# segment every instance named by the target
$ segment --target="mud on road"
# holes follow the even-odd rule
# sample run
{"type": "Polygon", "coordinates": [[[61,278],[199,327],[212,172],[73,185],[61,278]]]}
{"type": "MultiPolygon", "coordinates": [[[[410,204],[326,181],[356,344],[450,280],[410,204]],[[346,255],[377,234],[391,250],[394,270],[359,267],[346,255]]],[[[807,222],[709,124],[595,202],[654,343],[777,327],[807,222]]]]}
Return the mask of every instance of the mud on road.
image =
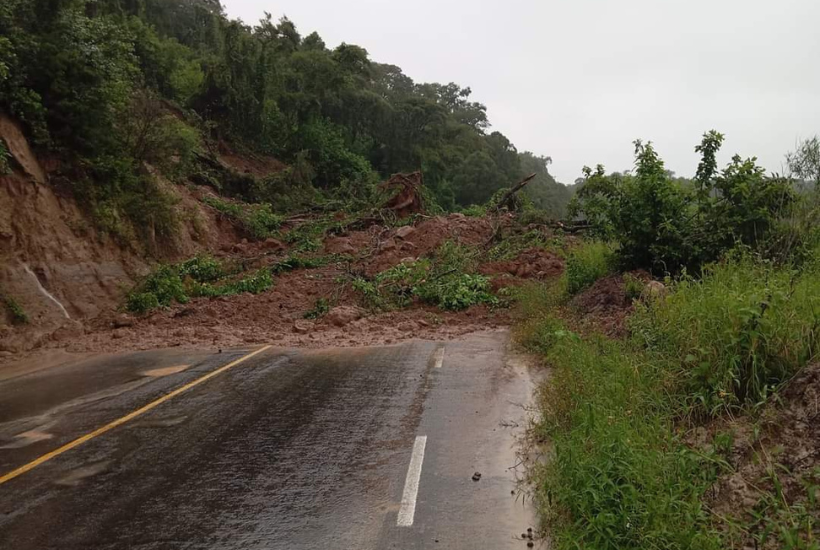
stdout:
{"type": "MultiPolygon", "coordinates": [[[[19,360],[24,356],[36,362],[37,357],[57,349],[73,353],[107,352],[174,347],[224,348],[252,344],[273,343],[277,345],[307,347],[379,345],[414,339],[444,340],[480,330],[509,326],[512,317],[508,308],[479,305],[457,312],[444,311],[416,301],[407,308],[390,311],[369,310],[347,282],[355,273],[370,277],[398,264],[430,256],[447,240],[485,251],[504,234],[513,235],[534,231],[550,232],[544,228],[518,227],[514,215],[504,214],[493,217],[468,217],[460,214],[446,216],[418,217],[414,225],[395,227],[373,224],[366,228],[325,235],[320,249],[305,256],[321,257],[333,254],[344,259],[313,268],[299,268],[276,275],[271,289],[262,293],[193,299],[187,304],[177,304],[141,316],[124,313],[122,307],[124,296],[96,317],[72,321],[65,326],[48,334],[33,334],[37,341],[0,354],[0,364],[19,360]],[[331,305],[328,314],[314,320],[306,319],[305,314],[316,306],[318,300],[325,300],[331,305]]],[[[563,257],[554,249],[531,247],[500,261],[480,261],[478,271],[490,277],[494,292],[532,280],[545,280],[558,278],[563,270],[563,257]]],[[[251,242],[237,237],[235,243],[225,242],[213,254],[219,259],[255,269],[273,265],[293,253],[293,246],[277,240],[251,242]]]]}

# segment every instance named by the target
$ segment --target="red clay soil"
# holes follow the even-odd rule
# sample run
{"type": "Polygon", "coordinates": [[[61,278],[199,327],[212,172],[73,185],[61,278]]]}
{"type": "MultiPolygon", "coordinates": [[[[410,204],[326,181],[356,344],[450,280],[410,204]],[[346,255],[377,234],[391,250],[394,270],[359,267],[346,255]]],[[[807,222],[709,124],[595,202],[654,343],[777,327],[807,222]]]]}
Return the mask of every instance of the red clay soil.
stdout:
{"type": "Polygon", "coordinates": [[[493,277],[493,291],[501,288],[520,284],[524,281],[530,279],[543,280],[557,278],[564,272],[564,260],[552,252],[542,248],[532,248],[523,252],[512,260],[484,263],[479,269],[479,273],[493,277]]]}
{"type": "MultiPolygon", "coordinates": [[[[634,310],[634,306],[631,300],[627,296],[625,290],[624,275],[616,274],[599,279],[591,286],[574,297],[570,302],[570,307],[580,316],[582,327],[588,330],[593,330],[611,337],[622,337],[627,333],[626,320],[634,310]]],[[[637,271],[629,274],[645,282],[651,280],[647,272],[637,271]]]]}
{"type": "MultiPolygon", "coordinates": [[[[57,332],[38,344],[38,348],[78,352],[115,351],[177,346],[229,347],[250,344],[274,343],[278,345],[311,347],[386,344],[408,339],[446,339],[466,333],[510,325],[509,311],[477,306],[461,312],[444,312],[432,307],[417,304],[405,310],[379,313],[360,309],[360,297],[349,286],[339,283],[355,273],[375,274],[408,258],[416,259],[434,251],[446,240],[451,239],[471,245],[483,245],[493,233],[492,221],[481,218],[468,218],[457,214],[426,219],[414,227],[386,228],[378,226],[326,239],[323,253],[349,254],[353,260],[313,269],[302,269],[275,276],[273,288],[258,295],[246,294],[216,298],[200,298],[140,317],[111,310],[86,322],[70,334],[57,332]],[[305,319],[305,315],[322,297],[339,309],[315,321],[305,319]]],[[[241,241],[216,252],[218,256],[246,261],[252,268],[273,263],[286,255],[285,244],[271,239],[257,243],[241,241]]],[[[542,277],[561,272],[551,255],[530,250],[515,260],[521,265],[532,259],[538,269],[517,269],[503,276],[515,283],[525,277],[542,277]]]]}
{"type": "Polygon", "coordinates": [[[259,178],[263,178],[279,172],[286,168],[285,164],[271,157],[247,153],[237,154],[226,142],[222,141],[218,145],[218,151],[217,156],[220,161],[237,172],[251,175],[259,178]]]}

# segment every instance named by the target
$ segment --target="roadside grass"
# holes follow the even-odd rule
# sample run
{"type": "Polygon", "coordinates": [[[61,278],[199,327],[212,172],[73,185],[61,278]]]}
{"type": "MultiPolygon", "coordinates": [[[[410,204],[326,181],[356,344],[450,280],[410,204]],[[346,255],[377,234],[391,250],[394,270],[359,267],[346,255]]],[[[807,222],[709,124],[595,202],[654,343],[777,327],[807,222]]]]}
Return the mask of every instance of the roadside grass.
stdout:
{"type": "Polygon", "coordinates": [[[518,297],[522,322],[516,327],[515,336],[526,348],[543,356],[552,369],[549,382],[541,387],[538,395],[542,418],[533,431],[538,438],[551,443],[552,452],[549,461],[534,471],[541,517],[548,525],[553,549],[587,548],[604,549],[652,548],[721,548],[718,535],[710,527],[709,518],[699,501],[721,469],[721,457],[698,454],[686,448],[674,429],[676,401],[668,399],[674,383],[666,364],[652,360],[649,355],[626,344],[597,336],[585,340],[566,328],[558,313],[569,295],[558,286],[531,285],[522,289],[518,297]]]}
{"type": "Polygon", "coordinates": [[[589,287],[599,279],[614,272],[616,260],[614,248],[607,243],[600,241],[590,241],[575,249],[569,255],[566,262],[565,276],[567,292],[572,295],[576,294],[589,287]]]}
{"type": "Polygon", "coordinates": [[[639,305],[630,323],[631,332],[640,345],[674,359],[686,405],[686,413],[697,417],[712,416],[734,411],[743,406],[756,406],[765,402],[777,388],[817,355],[820,344],[820,270],[812,266],[800,271],[775,266],[748,256],[740,256],[707,268],[700,280],[685,276],[675,284],[673,292],[666,298],[639,305]]]}
{"type": "MultiPolygon", "coordinates": [[[[731,519],[712,516],[703,499],[720,475],[732,472],[724,455],[729,451],[716,440],[702,448],[692,448],[684,438],[693,425],[724,414],[751,414],[808,362],[817,358],[820,299],[820,278],[814,265],[799,272],[777,267],[748,256],[738,255],[707,269],[700,280],[684,277],[673,284],[667,297],[644,297],[630,321],[631,338],[617,341],[595,335],[583,338],[565,327],[568,280],[548,286],[532,285],[518,290],[520,320],[515,330],[516,339],[526,348],[543,356],[551,368],[550,380],[538,393],[542,417],[534,429],[535,435],[551,443],[551,459],[534,472],[541,516],[549,526],[552,548],[626,549],[630,548],[711,549],[734,547],[732,534],[745,527],[731,519]]],[[[757,522],[766,526],[768,538],[783,548],[815,548],[811,516],[777,496],[777,483],[769,506],[759,507],[757,522]]]]}

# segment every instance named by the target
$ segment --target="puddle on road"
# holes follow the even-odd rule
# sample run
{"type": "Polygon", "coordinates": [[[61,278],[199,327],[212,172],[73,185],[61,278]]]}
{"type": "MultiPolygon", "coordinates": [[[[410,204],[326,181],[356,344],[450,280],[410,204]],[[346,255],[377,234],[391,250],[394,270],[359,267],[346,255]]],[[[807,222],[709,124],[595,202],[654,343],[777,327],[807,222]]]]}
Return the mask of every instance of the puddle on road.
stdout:
{"type": "Polygon", "coordinates": [[[77,486],[84,480],[99,474],[107,470],[112,461],[106,461],[99,462],[78,468],[72,471],[66,476],[54,482],[59,485],[70,486],[77,486]]]}
{"type": "Polygon", "coordinates": [[[15,436],[15,441],[0,446],[0,449],[18,449],[35,443],[53,438],[53,434],[47,432],[36,430],[29,430],[15,436]]]}
{"type": "Polygon", "coordinates": [[[159,368],[141,372],[140,374],[144,376],[153,377],[162,377],[170,375],[179,373],[184,371],[190,367],[190,365],[178,365],[174,366],[159,368]]]}
{"type": "Polygon", "coordinates": [[[189,417],[185,416],[180,416],[164,419],[146,420],[138,421],[131,423],[131,427],[170,427],[178,425],[184,422],[189,417]]]}

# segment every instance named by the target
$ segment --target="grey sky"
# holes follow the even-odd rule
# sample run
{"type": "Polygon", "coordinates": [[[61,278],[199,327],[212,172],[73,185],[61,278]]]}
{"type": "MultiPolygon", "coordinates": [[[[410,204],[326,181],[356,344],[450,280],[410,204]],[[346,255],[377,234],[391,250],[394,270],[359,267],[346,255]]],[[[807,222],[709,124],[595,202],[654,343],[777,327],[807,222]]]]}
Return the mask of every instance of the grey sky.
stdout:
{"type": "Polygon", "coordinates": [[[727,136],[721,161],[727,162],[733,153],[757,157],[769,171],[781,171],[783,154],[794,146],[796,139],[820,133],[820,30],[820,0],[569,0],[555,1],[415,0],[408,2],[377,0],[278,0],[222,0],[229,15],[254,25],[266,10],[276,18],[287,15],[304,35],[316,30],[331,48],[344,41],[366,48],[374,60],[398,65],[415,81],[455,82],[473,89],[473,99],[486,104],[493,129],[503,132],[518,148],[553,157],[552,173],[566,184],[578,177],[582,166],[602,163],[611,171],[631,167],[634,138],[651,139],[672,171],[691,176],[698,160],[692,149],[704,131],[715,128],[727,136]]]}

